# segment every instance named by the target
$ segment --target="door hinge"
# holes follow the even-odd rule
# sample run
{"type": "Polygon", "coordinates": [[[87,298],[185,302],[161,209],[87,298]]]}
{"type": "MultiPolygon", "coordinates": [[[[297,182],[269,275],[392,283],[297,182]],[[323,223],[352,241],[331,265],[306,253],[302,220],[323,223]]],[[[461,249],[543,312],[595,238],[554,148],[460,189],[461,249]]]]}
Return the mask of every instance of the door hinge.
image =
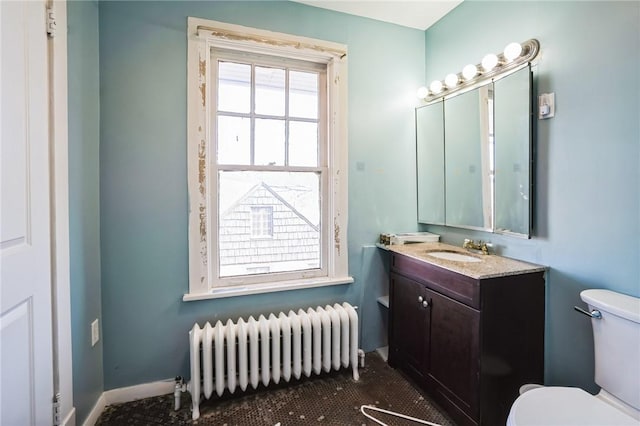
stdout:
{"type": "Polygon", "coordinates": [[[47,18],[46,27],[47,33],[49,37],[55,37],[57,23],[56,25],[56,15],[55,10],[53,7],[49,7],[48,9],[47,7],[47,18]]]}
{"type": "Polygon", "coordinates": [[[54,396],[53,401],[53,426],[57,426],[61,425],[61,415],[60,411],[61,401],[61,397],[60,393],[58,393],[54,396]]]}

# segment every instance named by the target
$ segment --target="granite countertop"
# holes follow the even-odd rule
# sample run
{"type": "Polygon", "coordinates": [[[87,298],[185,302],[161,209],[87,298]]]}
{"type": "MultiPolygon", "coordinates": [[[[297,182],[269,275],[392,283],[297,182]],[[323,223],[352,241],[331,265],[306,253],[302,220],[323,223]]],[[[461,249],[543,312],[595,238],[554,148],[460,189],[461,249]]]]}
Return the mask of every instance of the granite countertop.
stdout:
{"type": "Polygon", "coordinates": [[[438,242],[432,243],[421,243],[384,246],[387,250],[408,256],[421,261],[476,279],[482,279],[536,272],[545,271],[546,267],[509,258],[491,254],[489,255],[477,254],[472,251],[455,246],[438,242]],[[479,262],[456,261],[438,258],[428,254],[435,251],[443,251],[459,253],[479,259],[479,262]]]}

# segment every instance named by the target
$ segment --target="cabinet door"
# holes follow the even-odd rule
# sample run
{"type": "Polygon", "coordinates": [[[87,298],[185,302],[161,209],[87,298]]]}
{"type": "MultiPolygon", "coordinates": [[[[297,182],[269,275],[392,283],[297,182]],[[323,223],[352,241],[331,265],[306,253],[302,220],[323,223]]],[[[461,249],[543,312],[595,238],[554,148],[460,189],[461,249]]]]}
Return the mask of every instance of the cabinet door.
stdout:
{"type": "Polygon", "coordinates": [[[479,340],[480,312],[433,291],[426,290],[431,308],[431,325],[429,350],[430,354],[430,360],[428,368],[430,379],[435,379],[440,387],[444,387],[451,394],[447,397],[473,418],[477,418],[478,407],[479,373],[479,340]]]}
{"type": "Polygon", "coordinates": [[[391,272],[390,301],[390,311],[391,315],[390,328],[390,348],[394,362],[400,367],[415,375],[423,376],[424,368],[428,363],[426,346],[429,339],[429,310],[423,306],[422,301],[426,299],[426,290],[424,285],[391,272]]]}

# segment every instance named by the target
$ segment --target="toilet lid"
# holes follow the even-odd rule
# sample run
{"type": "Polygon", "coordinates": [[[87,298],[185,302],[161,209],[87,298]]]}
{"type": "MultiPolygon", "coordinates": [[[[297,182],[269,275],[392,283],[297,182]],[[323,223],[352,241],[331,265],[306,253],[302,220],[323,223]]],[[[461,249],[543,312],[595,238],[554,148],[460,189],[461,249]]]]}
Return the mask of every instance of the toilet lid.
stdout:
{"type": "Polygon", "coordinates": [[[561,387],[543,387],[528,391],[518,397],[512,407],[507,422],[507,426],[604,426],[608,425],[623,426],[639,426],[640,422],[603,401],[579,388],[561,387]]]}

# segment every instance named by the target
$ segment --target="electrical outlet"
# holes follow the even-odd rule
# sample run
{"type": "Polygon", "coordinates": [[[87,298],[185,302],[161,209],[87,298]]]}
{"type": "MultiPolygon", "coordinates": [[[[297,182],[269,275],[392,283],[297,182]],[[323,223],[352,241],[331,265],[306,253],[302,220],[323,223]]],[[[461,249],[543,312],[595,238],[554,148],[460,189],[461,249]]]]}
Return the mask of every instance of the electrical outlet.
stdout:
{"type": "Polygon", "coordinates": [[[99,321],[100,320],[96,319],[91,323],[91,345],[94,346],[99,340],[99,321]]]}

